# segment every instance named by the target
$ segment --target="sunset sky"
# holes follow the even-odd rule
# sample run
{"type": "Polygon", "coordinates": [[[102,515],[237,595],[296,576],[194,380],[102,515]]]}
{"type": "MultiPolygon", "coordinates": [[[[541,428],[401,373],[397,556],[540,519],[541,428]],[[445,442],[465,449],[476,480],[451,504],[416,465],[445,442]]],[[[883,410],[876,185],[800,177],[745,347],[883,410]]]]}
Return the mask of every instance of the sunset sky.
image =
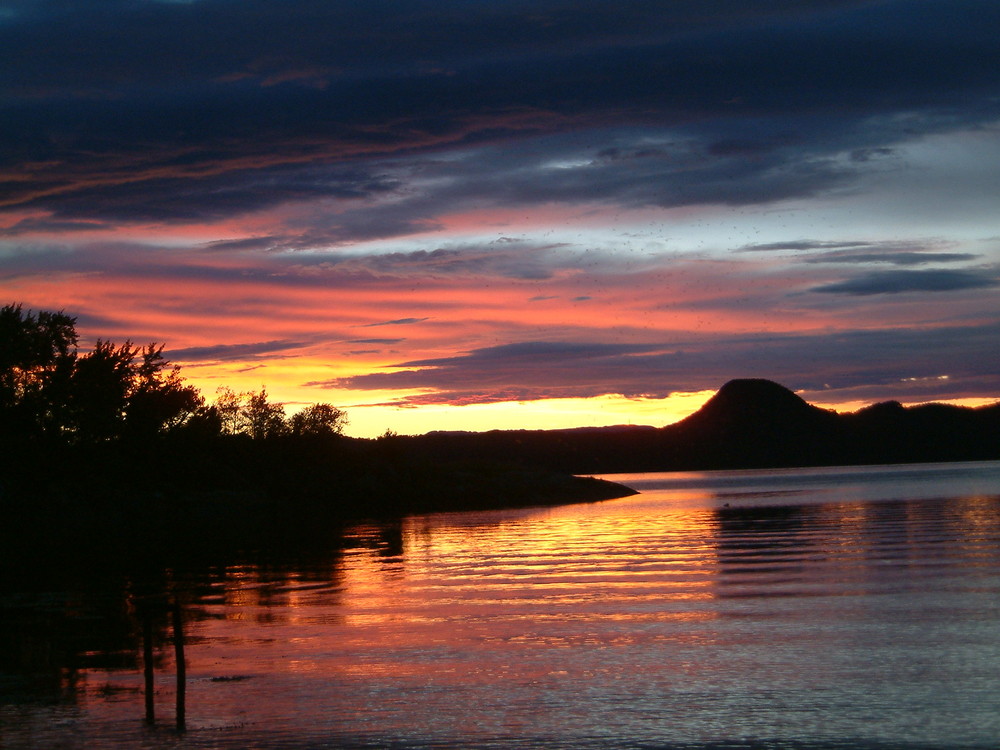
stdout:
{"type": "Polygon", "coordinates": [[[349,411],[349,434],[670,423],[689,413],[729,378],[766,376],[820,405],[846,410],[880,400],[992,402],[1000,398],[1000,7],[996,0],[662,0],[489,0],[4,0],[0,11],[0,301],[76,315],[83,348],[100,339],[165,342],[165,353],[210,400],[219,386],[266,390],[289,409],[326,401],[349,411]]]}

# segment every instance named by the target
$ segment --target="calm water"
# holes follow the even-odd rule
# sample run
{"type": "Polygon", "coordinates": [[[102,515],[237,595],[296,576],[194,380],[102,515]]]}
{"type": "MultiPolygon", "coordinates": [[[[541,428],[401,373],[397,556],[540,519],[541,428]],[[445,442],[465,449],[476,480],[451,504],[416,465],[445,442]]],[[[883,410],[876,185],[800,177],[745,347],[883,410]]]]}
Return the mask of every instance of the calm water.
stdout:
{"type": "Polygon", "coordinates": [[[0,675],[0,748],[518,748],[996,748],[1000,739],[1000,463],[973,464],[615,476],[642,494],[610,502],[545,509],[410,517],[395,525],[353,527],[326,552],[264,563],[249,555],[239,562],[163,572],[157,584],[182,598],[186,611],[188,732],[173,731],[174,668],[167,621],[157,622],[156,726],[143,724],[141,630],[134,603],[149,580],[112,574],[59,587],[4,592],[7,649],[20,652],[20,667],[0,675]]]}

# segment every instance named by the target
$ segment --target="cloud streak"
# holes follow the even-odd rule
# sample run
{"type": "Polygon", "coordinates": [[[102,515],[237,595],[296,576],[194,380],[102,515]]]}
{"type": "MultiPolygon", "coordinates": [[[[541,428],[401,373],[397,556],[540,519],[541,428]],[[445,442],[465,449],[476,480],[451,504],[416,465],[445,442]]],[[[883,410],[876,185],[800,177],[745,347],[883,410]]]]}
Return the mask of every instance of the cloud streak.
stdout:
{"type": "Polygon", "coordinates": [[[245,361],[273,355],[277,353],[287,353],[306,345],[302,342],[284,341],[261,342],[240,344],[219,345],[204,347],[193,347],[182,349],[174,349],[167,352],[171,360],[181,363],[190,362],[221,361],[245,361]]]}
{"type": "Polygon", "coordinates": [[[1000,275],[995,271],[984,271],[941,269],[939,270],[906,270],[875,272],[866,274],[847,280],[815,287],[813,291],[824,293],[859,295],[897,294],[911,292],[951,292],[996,287],[1000,282],[1000,275]]]}
{"type": "Polygon", "coordinates": [[[422,391],[403,400],[407,404],[451,403],[458,404],[485,403],[532,398],[584,398],[613,394],[631,397],[665,398],[676,392],[689,392],[716,388],[738,370],[743,376],[773,378],[795,389],[821,391],[895,382],[904,371],[909,379],[948,377],[955,380],[973,379],[1000,387],[1000,379],[983,353],[1000,330],[996,323],[985,326],[914,330],[880,330],[822,335],[774,334],[627,345],[554,342],[530,342],[483,348],[451,357],[397,363],[388,371],[308,384],[316,387],[370,390],[409,390],[422,391]],[[939,359],[941,352],[949,353],[945,363],[939,359]]]}

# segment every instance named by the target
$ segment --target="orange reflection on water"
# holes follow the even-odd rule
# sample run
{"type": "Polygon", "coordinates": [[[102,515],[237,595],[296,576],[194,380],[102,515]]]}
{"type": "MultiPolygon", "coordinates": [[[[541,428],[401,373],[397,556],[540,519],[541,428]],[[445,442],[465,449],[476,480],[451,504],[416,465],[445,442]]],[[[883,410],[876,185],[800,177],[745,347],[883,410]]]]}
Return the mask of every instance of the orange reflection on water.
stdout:
{"type": "MultiPolygon", "coordinates": [[[[893,697],[915,680],[922,696],[944,685],[926,670],[944,663],[950,674],[987,682],[995,638],[985,625],[996,620],[1000,494],[967,493],[944,499],[931,487],[922,500],[897,499],[895,492],[928,486],[928,471],[877,468],[839,471],[771,472],[766,483],[753,472],[669,477],[673,484],[629,498],[589,505],[419,517],[347,529],[343,545],[320,559],[277,567],[246,565],[214,571],[190,611],[188,722],[191,729],[248,727],[247,738],[273,730],[309,738],[294,746],[388,746],[399,736],[429,747],[444,736],[455,747],[475,745],[461,740],[507,736],[516,725],[519,738],[568,737],[583,724],[594,736],[624,716],[621,736],[632,736],[653,718],[671,730],[701,711],[691,735],[737,725],[776,702],[774,725],[788,721],[787,701],[818,721],[826,719],[828,698],[843,702],[853,714],[870,710],[870,693],[889,706],[882,720],[905,715],[906,702],[893,697]],[[863,491],[864,477],[884,475],[876,486],[863,491]],[[960,628],[956,611],[970,623],[960,628]]],[[[103,720],[134,721],[141,676],[133,672],[129,686],[116,676],[114,690],[132,698],[120,703],[88,691],[103,720]]],[[[972,690],[956,716],[979,710],[981,696],[972,690]]],[[[171,683],[161,679],[156,699],[169,703],[171,683]]],[[[667,746],[673,734],[649,745],[667,746]]]]}
{"type": "MultiPolygon", "coordinates": [[[[404,520],[397,528],[357,527],[348,536],[348,547],[329,574],[328,585],[302,597],[300,574],[290,572],[281,577],[255,569],[226,570],[221,603],[207,606],[191,654],[193,676],[293,674],[340,683],[363,685],[376,678],[400,685],[432,683],[439,686],[489,685],[515,674],[522,682],[584,677],[570,656],[582,647],[595,654],[608,654],[603,673],[648,668],[624,656],[658,643],[697,639],[700,628],[718,617],[711,605],[718,568],[713,542],[713,523],[709,514],[662,514],[651,521],[643,499],[607,503],[456,516],[415,517],[404,520]],[[677,538],[677,546],[663,545],[664,538],[677,538]]],[[[269,695],[269,711],[293,711],[292,696],[269,695]]],[[[251,689],[250,680],[229,685],[230,692],[251,689]]]]}

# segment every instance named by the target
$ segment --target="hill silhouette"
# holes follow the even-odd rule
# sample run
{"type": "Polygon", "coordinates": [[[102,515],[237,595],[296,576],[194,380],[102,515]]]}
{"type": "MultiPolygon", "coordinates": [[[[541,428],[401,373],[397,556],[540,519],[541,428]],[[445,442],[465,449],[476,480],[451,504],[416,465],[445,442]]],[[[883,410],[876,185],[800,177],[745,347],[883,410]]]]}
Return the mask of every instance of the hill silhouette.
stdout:
{"type": "Polygon", "coordinates": [[[677,423],[661,427],[617,427],[543,431],[496,431],[484,433],[437,433],[405,438],[406,450],[427,460],[460,457],[503,456],[506,460],[573,473],[602,473],[710,469],[767,468],[806,466],[985,460],[1000,459],[1000,403],[979,409],[934,403],[906,408],[897,402],[877,403],[853,413],[840,414],[811,405],[781,384],[762,379],[738,379],[729,381],[695,413],[677,423]]]}
{"type": "Polygon", "coordinates": [[[765,379],[739,379],[727,382],[701,409],[682,421],[666,429],[667,434],[675,436],[676,445],[673,450],[676,459],[683,455],[688,463],[742,468],[751,467],[801,465],[826,461],[832,448],[831,439],[838,430],[838,418],[835,413],[811,405],[785,387],[765,379]]]}
{"type": "Polygon", "coordinates": [[[766,379],[737,379],[728,382],[696,412],[677,424],[687,429],[708,432],[733,429],[738,430],[769,428],[818,427],[829,423],[833,413],[811,405],[785,387],[766,379]]]}

